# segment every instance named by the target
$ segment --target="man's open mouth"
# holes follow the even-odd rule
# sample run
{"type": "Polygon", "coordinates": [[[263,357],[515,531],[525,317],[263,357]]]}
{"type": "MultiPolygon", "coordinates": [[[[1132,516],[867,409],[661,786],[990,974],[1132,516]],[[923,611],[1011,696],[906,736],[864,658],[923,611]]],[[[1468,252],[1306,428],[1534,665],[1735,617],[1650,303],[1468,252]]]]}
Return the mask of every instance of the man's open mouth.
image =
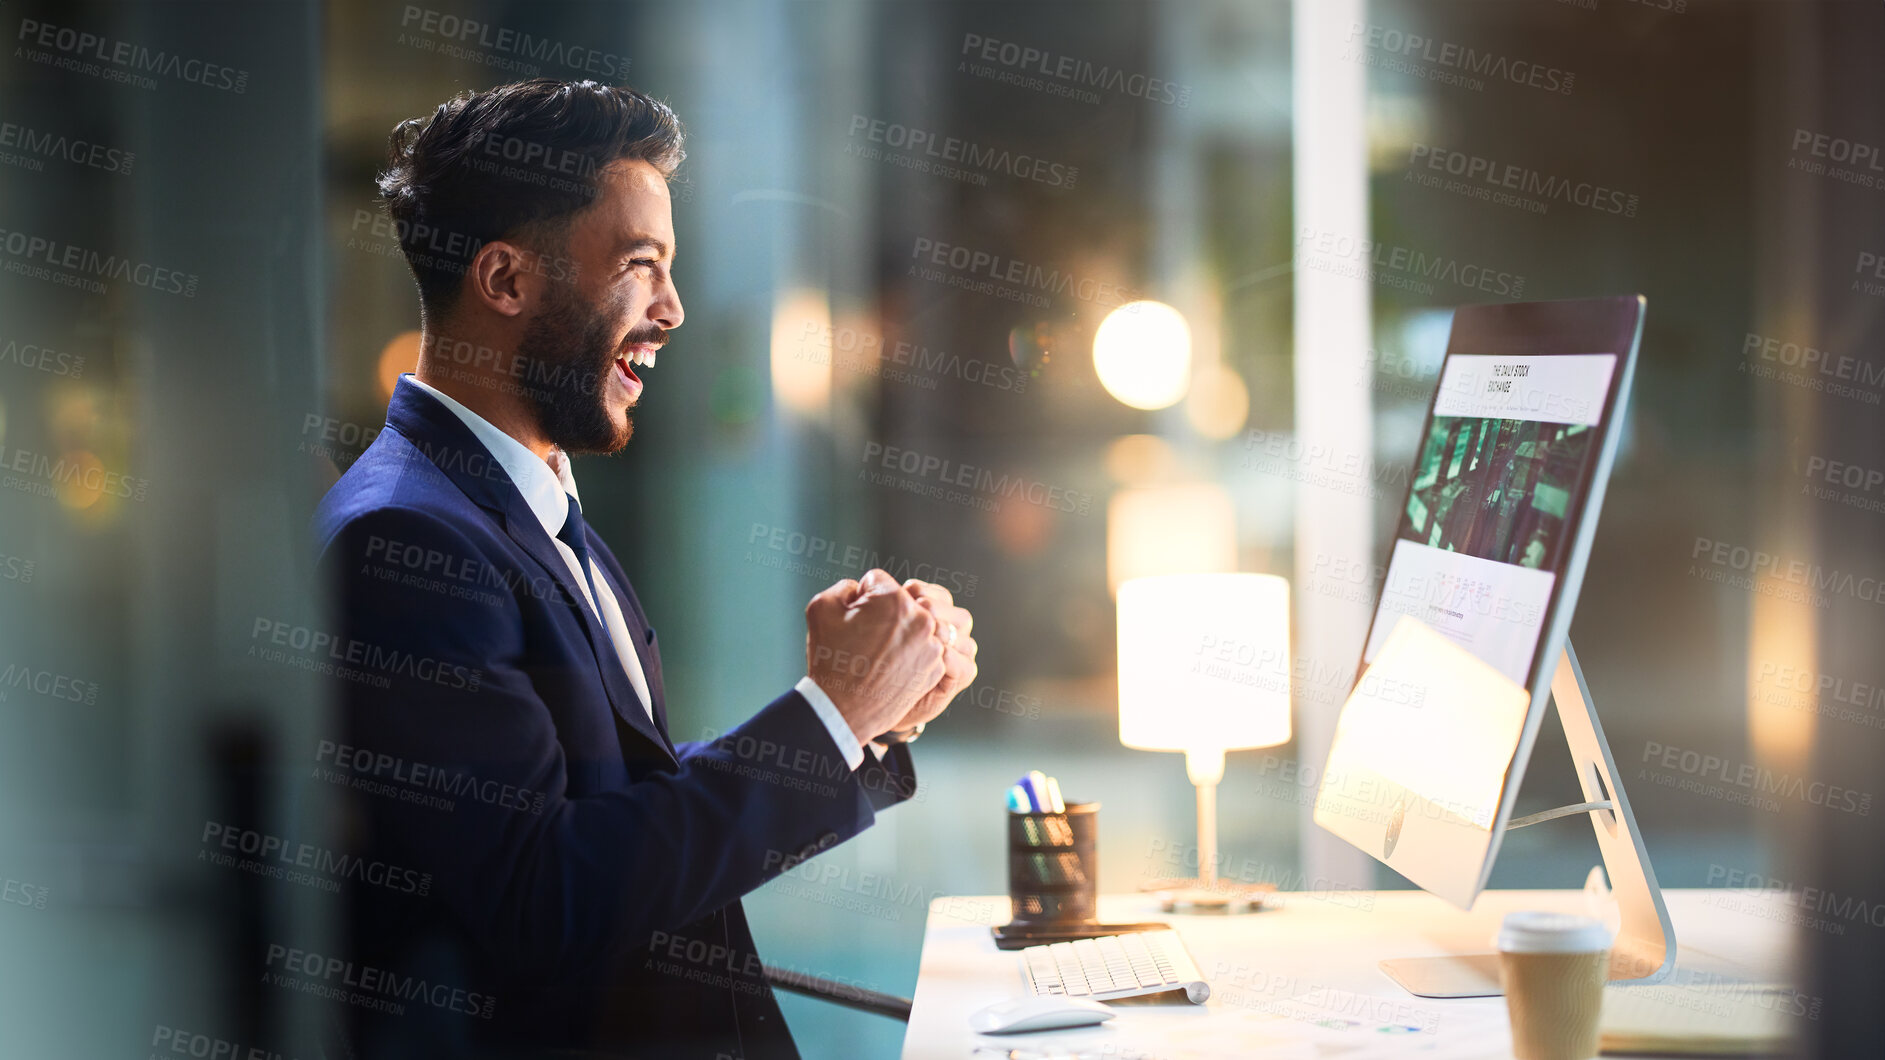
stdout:
{"type": "Polygon", "coordinates": [[[631,403],[639,397],[644,385],[642,381],[635,371],[635,366],[652,367],[656,362],[656,354],[659,348],[659,344],[637,344],[629,347],[627,353],[615,359],[615,365],[620,376],[629,391],[631,403]]]}

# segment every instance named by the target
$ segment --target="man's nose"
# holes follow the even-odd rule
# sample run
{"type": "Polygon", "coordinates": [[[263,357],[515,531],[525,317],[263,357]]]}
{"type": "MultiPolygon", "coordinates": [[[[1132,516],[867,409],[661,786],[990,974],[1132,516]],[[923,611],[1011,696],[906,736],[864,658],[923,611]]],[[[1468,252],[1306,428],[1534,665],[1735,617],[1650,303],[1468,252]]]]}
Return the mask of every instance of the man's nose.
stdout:
{"type": "Polygon", "coordinates": [[[676,287],[671,280],[664,285],[661,293],[649,308],[649,320],[666,330],[672,330],[681,326],[684,320],[684,310],[676,287]]]}

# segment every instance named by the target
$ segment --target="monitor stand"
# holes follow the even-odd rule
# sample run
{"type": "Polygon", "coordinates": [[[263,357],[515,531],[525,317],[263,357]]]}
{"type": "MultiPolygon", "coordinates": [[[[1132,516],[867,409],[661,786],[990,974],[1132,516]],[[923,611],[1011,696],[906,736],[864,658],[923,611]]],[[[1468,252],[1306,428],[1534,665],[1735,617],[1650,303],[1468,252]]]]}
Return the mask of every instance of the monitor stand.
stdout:
{"type": "MultiPolygon", "coordinates": [[[[1639,985],[1663,981],[1673,969],[1677,946],[1669,915],[1577,659],[1567,639],[1552,681],[1551,692],[1586,801],[1606,804],[1588,811],[1620,914],[1620,926],[1613,949],[1609,978],[1613,983],[1639,985]]],[[[1429,998],[1484,997],[1501,995],[1497,957],[1493,952],[1381,961],[1380,968],[1410,993],[1429,998]]]]}

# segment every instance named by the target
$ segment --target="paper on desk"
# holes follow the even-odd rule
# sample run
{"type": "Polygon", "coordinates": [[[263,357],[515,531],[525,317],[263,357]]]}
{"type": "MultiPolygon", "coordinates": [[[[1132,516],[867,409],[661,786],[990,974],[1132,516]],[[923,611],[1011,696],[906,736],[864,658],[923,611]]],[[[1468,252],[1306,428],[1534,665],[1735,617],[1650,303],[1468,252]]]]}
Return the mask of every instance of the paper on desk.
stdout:
{"type": "Polygon", "coordinates": [[[1105,1055],[1108,1060],[1216,1060],[1227,1057],[1253,1057],[1259,1060],[1380,1060],[1418,1056],[1459,1060],[1510,1060],[1510,1041],[1501,1012],[1499,1021],[1464,1020],[1442,1039],[1433,1029],[1325,1015],[1315,1018],[1281,1012],[1227,1011],[1218,1007],[1210,1018],[1188,1026],[1165,1024],[1153,1031],[1119,1031],[1105,1055]]]}
{"type": "Polygon", "coordinates": [[[1600,1052],[1606,1055],[1649,1052],[1669,1056],[1762,1056],[1791,1053],[1799,1019],[1818,1018],[1818,1002],[1783,984],[1712,981],[1646,986],[1613,986],[1605,989],[1600,1052]]]}
{"type": "Polygon", "coordinates": [[[997,1046],[993,1037],[984,1036],[973,1055],[978,1058],[1006,1058],[1010,1060],[1220,1060],[1225,1057],[1249,1057],[1258,1060],[1318,1060],[1338,1054],[1318,1051],[1316,1045],[1293,1035],[1266,1033],[1233,1023],[1215,1020],[1188,1027],[1164,1027],[1155,1033],[1143,1031],[1132,1033],[1100,1028],[1077,1036],[1058,1031],[1051,1039],[1033,1043],[1004,1040],[997,1046]]]}

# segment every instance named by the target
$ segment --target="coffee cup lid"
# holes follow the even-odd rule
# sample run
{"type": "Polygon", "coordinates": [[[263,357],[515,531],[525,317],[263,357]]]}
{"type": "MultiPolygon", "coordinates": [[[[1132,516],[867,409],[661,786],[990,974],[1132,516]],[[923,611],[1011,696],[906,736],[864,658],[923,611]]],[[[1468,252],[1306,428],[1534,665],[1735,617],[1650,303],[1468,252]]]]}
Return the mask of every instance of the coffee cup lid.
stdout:
{"type": "Polygon", "coordinates": [[[1499,951],[1522,953],[1587,953],[1608,949],[1612,942],[1611,934],[1602,922],[1592,917],[1544,911],[1524,911],[1506,914],[1496,940],[1499,951]]]}

